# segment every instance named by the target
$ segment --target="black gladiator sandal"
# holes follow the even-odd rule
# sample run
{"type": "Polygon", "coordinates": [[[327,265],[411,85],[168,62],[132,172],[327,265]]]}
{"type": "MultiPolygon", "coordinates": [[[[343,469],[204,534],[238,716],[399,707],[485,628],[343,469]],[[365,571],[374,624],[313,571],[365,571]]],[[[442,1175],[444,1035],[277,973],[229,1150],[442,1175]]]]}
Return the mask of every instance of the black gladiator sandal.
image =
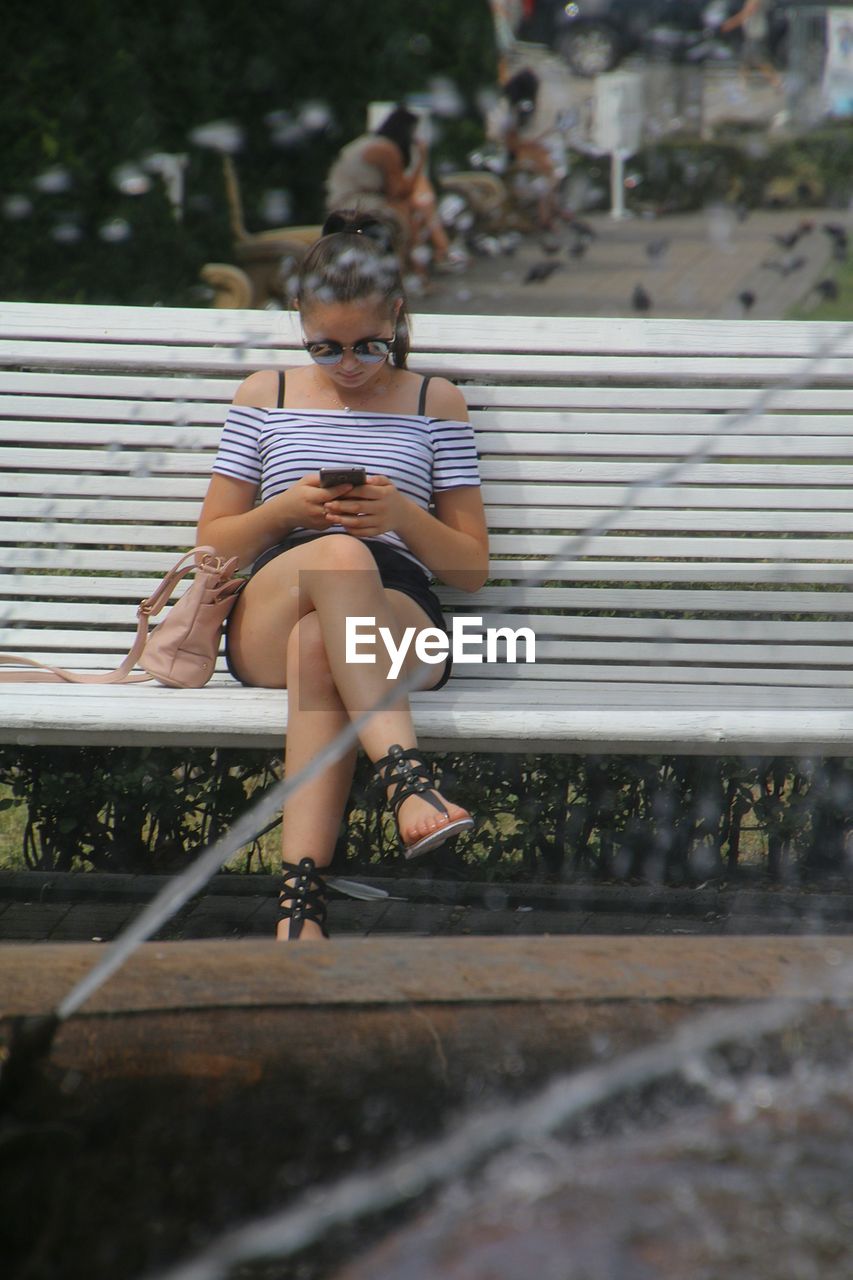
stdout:
{"type": "MultiPolygon", "coordinates": [[[[390,787],[394,788],[387,802],[392,808],[399,836],[398,811],[403,802],[412,795],[420,795],[437,810],[449,818],[448,810],[435,793],[437,789],[432,770],[418,750],[404,750],[397,744],[390,746],[388,755],[375,763],[376,777],[373,785],[384,792],[390,787]]],[[[403,847],[404,857],[409,860],[421,857],[463,832],[473,829],[474,821],[469,815],[446,823],[410,845],[403,847]]]]}
{"type": "Polygon", "coordinates": [[[283,862],[284,886],[279,895],[279,918],[290,920],[288,942],[300,938],[304,921],[309,920],[319,925],[324,937],[329,937],[326,925],[326,887],[324,879],[318,874],[314,860],[309,857],[303,857],[298,864],[283,862]]]}

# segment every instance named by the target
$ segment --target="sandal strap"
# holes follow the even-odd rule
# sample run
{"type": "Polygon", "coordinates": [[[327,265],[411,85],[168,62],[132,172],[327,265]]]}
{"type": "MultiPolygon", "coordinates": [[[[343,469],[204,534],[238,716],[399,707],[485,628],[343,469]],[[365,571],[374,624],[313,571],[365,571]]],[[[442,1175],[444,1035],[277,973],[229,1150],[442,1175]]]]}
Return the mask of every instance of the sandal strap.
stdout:
{"type": "Polygon", "coordinates": [[[291,920],[290,940],[299,938],[305,919],[319,925],[323,933],[327,938],[326,923],[327,912],[325,895],[326,887],[324,879],[318,874],[314,860],[309,857],[303,857],[298,864],[282,862],[285,884],[279,893],[279,906],[280,918],[291,920]]]}
{"type": "Polygon", "coordinates": [[[390,747],[387,755],[375,763],[376,777],[372,786],[383,791],[393,788],[388,803],[396,817],[401,804],[412,795],[419,795],[445,816],[449,816],[448,810],[435,793],[437,789],[432,769],[421,753],[413,749],[405,750],[396,744],[390,747]]]}

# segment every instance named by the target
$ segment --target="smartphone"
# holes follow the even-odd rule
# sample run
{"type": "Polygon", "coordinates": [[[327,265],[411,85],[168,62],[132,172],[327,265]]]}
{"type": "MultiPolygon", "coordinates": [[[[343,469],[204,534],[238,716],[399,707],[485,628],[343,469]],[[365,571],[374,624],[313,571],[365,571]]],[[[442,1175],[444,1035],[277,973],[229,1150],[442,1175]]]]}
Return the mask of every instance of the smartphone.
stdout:
{"type": "Polygon", "coordinates": [[[320,486],[325,487],[331,487],[343,484],[350,484],[354,486],[366,484],[366,472],[363,467],[355,466],[321,468],[319,474],[320,486]]]}

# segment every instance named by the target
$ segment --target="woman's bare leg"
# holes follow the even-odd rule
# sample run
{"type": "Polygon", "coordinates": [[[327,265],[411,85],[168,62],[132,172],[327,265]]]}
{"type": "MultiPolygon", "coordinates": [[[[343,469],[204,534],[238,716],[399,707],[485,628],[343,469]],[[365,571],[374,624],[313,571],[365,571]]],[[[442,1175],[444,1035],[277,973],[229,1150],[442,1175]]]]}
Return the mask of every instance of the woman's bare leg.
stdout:
{"type": "MultiPolygon", "coordinates": [[[[376,663],[355,665],[346,661],[346,618],[354,616],[375,618],[375,627],[387,626],[398,643],[406,626],[423,627],[429,622],[418,604],[403,594],[384,590],[368,547],[345,535],[333,535],[290,550],[260,570],[242,595],[231,631],[231,653],[237,669],[248,683],[289,688],[287,775],[315,756],[347,723],[374,706],[387,694],[389,662],[383,646],[376,647],[376,663]]],[[[354,757],[354,752],[301,790],[286,807],[283,838],[284,856],[289,862],[311,855],[321,867],[330,860],[351,781],[354,757]]],[[[360,732],[361,743],[372,761],[383,757],[394,742],[407,749],[417,746],[408,700],[403,695],[392,706],[373,715],[360,732]]],[[[398,816],[403,841],[410,844],[449,820],[426,801],[415,795],[401,805],[398,816]]],[[[400,675],[405,678],[418,669],[422,688],[436,682],[439,670],[417,661],[411,649],[400,675]]],[[[466,812],[445,800],[451,821],[466,812]]]]}

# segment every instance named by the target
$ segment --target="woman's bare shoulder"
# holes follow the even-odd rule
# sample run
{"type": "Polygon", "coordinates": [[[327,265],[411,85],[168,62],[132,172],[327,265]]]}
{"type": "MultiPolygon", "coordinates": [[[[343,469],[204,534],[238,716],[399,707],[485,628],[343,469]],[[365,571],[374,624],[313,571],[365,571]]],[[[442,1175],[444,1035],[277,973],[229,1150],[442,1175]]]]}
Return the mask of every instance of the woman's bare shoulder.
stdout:
{"type": "Polygon", "coordinates": [[[464,421],[468,419],[467,403],[461,390],[448,380],[442,377],[435,376],[430,379],[426,400],[426,416],[457,421],[464,421]]]}
{"type": "Polygon", "coordinates": [[[245,378],[238,388],[233,398],[233,403],[247,405],[260,408],[274,407],[277,403],[278,397],[278,371],[270,369],[256,371],[245,378]]]}
{"type": "Polygon", "coordinates": [[[363,158],[369,163],[374,163],[382,165],[390,165],[402,168],[402,157],[399,147],[389,139],[380,135],[370,136],[362,152],[363,158]]]}

